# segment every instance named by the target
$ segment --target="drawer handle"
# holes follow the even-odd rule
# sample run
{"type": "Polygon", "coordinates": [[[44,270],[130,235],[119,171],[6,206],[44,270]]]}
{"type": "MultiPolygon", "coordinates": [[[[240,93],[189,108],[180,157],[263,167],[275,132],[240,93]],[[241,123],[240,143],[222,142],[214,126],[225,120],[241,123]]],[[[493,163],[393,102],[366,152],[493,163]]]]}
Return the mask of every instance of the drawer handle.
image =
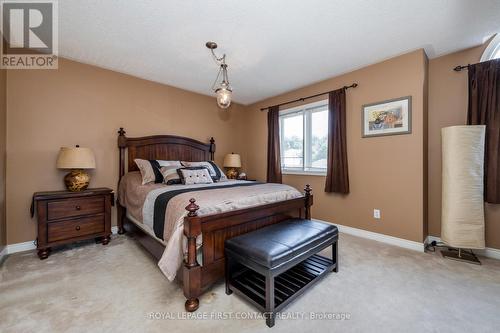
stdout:
{"type": "Polygon", "coordinates": [[[75,210],[79,210],[77,211],[81,210],[81,206],[77,205],[75,208],[77,209],[75,210]]]}
{"type": "Polygon", "coordinates": [[[80,226],[78,224],[78,227],[77,225],[75,229],[78,231],[80,230],[80,226]]]}

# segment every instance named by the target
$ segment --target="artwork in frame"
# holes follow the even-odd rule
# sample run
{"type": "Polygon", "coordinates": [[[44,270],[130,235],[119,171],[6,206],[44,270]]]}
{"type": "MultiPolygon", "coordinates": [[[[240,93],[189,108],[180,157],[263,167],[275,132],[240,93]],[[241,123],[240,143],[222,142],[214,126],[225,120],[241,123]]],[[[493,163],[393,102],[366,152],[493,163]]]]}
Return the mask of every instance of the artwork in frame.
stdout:
{"type": "Polygon", "coordinates": [[[411,133],[411,96],[398,98],[384,101],[365,105],[362,108],[362,137],[369,137],[393,135],[406,134],[411,133]]]}

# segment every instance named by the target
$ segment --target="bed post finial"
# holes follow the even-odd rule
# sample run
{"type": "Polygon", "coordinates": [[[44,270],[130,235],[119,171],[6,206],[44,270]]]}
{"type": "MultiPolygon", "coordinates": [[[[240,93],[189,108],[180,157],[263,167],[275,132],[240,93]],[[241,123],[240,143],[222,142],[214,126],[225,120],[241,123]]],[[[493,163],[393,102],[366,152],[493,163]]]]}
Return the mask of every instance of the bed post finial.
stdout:
{"type": "Polygon", "coordinates": [[[210,154],[210,158],[213,162],[214,158],[215,150],[216,150],[215,139],[212,137],[211,136],[210,143],[210,148],[209,150],[210,154]]]}
{"type": "Polygon", "coordinates": [[[126,132],[123,127],[120,127],[118,132],[117,133],[119,134],[118,139],[118,146],[121,150],[122,149],[126,148],[127,143],[127,139],[125,135],[126,133],[126,132]]]}
{"type": "Polygon", "coordinates": [[[306,197],[307,195],[308,197],[311,193],[312,189],[310,185],[311,184],[306,184],[304,189],[306,197]]]}
{"type": "Polygon", "coordinates": [[[305,219],[311,219],[311,214],[310,207],[312,204],[312,197],[311,195],[312,189],[310,185],[311,184],[306,184],[305,189],[304,187],[305,195],[305,219]]]}
{"type": "Polygon", "coordinates": [[[199,207],[196,203],[195,205],[196,200],[193,198],[192,198],[189,200],[190,204],[184,208],[188,211],[189,211],[188,216],[189,217],[193,217],[197,216],[197,211],[199,208],[199,207]]]}

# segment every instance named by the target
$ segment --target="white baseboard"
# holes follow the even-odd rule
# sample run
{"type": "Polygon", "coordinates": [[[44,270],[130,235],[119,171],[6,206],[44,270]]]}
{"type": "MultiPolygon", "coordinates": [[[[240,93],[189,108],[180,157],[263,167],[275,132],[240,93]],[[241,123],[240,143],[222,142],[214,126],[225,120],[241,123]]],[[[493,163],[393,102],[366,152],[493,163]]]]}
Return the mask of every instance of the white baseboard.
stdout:
{"type": "Polygon", "coordinates": [[[424,243],[425,245],[429,244],[434,241],[439,242],[441,242],[441,239],[440,238],[435,236],[429,236],[431,235],[427,236],[424,243]]]}
{"type": "MultiPolygon", "coordinates": [[[[441,242],[440,237],[431,236],[427,236],[425,242],[421,243],[413,241],[382,234],[351,227],[337,224],[335,224],[338,228],[340,232],[363,238],[369,239],[404,248],[422,252],[424,251],[426,245],[432,241],[441,242]]],[[[33,241],[26,242],[8,245],[0,252],[0,264],[5,255],[37,249],[33,241]]],[[[486,257],[500,260],[500,249],[491,248],[487,248],[484,250],[475,250],[476,253],[486,257]]],[[[118,226],[113,226],[111,230],[113,234],[117,234],[118,230],[118,226]]]]}
{"type": "Polygon", "coordinates": [[[7,245],[7,254],[11,254],[21,252],[37,249],[36,248],[34,241],[29,241],[27,242],[18,243],[7,245]]]}
{"type": "MultiPolygon", "coordinates": [[[[0,263],[2,259],[2,256],[15,253],[33,250],[36,249],[35,242],[33,241],[27,241],[29,242],[18,243],[7,245],[4,249],[0,254],[0,263]]],[[[118,230],[118,226],[114,226],[111,228],[112,234],[117,234],[118,230]]]]}
{"type": "Polygon", "coordinates": [[[0,264],[1,264],[6,256],[7,256],[8,252],[7,253],[8,249],[6,245],[2,250],[1,252],[0,250],[0,264]]]}
{"type": "Polygon", "coordinates": [[[343,225],[335,224],[338,228],[340,232],[356,236],[363,238],[369,239],[400,247],[417,251],[424,252],[425,247],[423,243],[421,243],[405,239],[395,237],[387,235],[364,230],[343,225]]]}
{"type": "MultiPolygon", "coordinates": [[[[500,260],[500,249],[498,249],[486,247],[484,250],[474,250],[472,251],[478,255],[483,256],[489,258],[496,259],[500,260]]],[[[425,241],[426,246],[427,245],[433,241],[439,242],[443,242],[442,241],[440,237],[432,236],[428,236],[425,241]]]]}
{"type": "Polygon", "coordinates": [[[500,260],[500,249],[490,248],[486,247],[485,250],[477,251],[477,253],[486,257],[500,260]]]}

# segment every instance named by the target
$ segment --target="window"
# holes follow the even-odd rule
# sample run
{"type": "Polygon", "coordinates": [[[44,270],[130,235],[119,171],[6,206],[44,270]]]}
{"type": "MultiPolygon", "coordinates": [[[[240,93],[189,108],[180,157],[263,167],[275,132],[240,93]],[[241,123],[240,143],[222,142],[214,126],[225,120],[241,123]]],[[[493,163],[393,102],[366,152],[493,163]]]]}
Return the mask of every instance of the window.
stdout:
{"type": "Polygon", "coordinates": [[[493,39],[487,47],[484,52],[481,58],[481,62],[500,58],[500,33],[498,33],[493,39]]]}
{"type": "Polygon", "coordinates": [[[327,101],[320,101],[295,108],[281,111],[280,118],[281,167],[284,174],[318,174],[322,175],[326,174],[328,145],[328,114],[327,101]]]}

